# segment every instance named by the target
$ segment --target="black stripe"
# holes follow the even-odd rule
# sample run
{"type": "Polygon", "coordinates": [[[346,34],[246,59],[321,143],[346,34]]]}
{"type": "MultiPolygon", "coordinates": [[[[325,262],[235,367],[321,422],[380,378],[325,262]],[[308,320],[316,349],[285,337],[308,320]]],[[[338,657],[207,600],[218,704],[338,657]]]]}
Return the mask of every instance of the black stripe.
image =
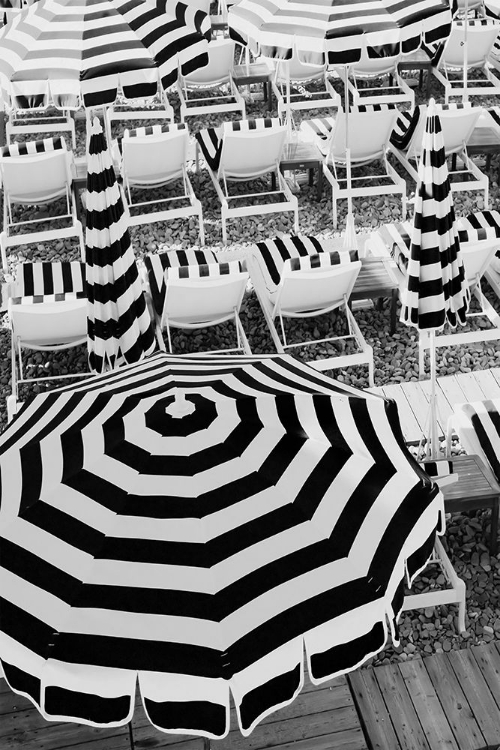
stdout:
{"type": "Polygon", "coordinates": [[[144,701],[144,707],[152,723],[166,731],[174,731],[182,727],[184,731],[193,732],[202,731],[221,737],[225,734],[228,722],[225,707],[217,703],[206,701],[194,701],[156,702],[145,696],[144,701]]]}
{"type": "Polygon", "coordinates": [[[111,698],[98,695],[74,691],[54,685],[47,685],[44,694],[44,708],[46,713],[55,717],[64,716],[85,721],[91,721],[97,724],[107,725],[113,722],[125,722],[129,715],[133,706],[133,696],[125,695],[111,698]]]}
{"type": "Polygon", "coordinates": [[[311,654],[311,674],[316,679],[322,679],[332,674],[347,671],[358,665],[369,654],[378,653],[384,646],[387,639],[386,633],[382,622],[376,622],[370,631],[363,635],[354,639],[335,646],[321,653],[311,654]]]}
{"type": "Polygon", "coordinates": [[[244,695],[240,705],[241,725],[244,730],[248,730],[254,721],[260,717],[270,706],[275,706],[290,702],[300,686],[301,669],[301,665],[299,664],[291,670],[271,679],[264,684],[255,688],[244,695]]]}

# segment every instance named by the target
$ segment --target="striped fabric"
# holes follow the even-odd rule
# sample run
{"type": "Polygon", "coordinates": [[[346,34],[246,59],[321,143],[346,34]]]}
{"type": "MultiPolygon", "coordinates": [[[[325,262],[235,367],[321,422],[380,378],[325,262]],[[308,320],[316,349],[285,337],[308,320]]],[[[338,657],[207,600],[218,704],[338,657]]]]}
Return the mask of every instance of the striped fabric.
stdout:
{"type": "MultiPolygon", "coordinates": [[[[396,121],[396,123],[390,138],[390,142],[397,150],[406,150],[408,147],[415,133],[418,124],[426,115],[427,105],[417,105],[412,112],[407,111],[401,112],[396,121]]],[[[472,103],[454,102],[447,103],[435,103],[436,111],[440,112],[458,110],[472,107],[472,103]]]]}
{"type": "Polygon", "coordinates": [[[353,250],[348,252],[342,252],[336,251],[324,252],[313,255],[292,258],[285,261],[283,267],[282,274],[297,271],[307,271],[319,268],[326,268],[341,264],[358,261],[359,259],[357,250],[353,250]]]}
{"type": "MultiPolygon", "coordinates": [[[[307,140],[314,140],[317,146],[324,155],[327,155],[329,150],[329,139],[334,129],[337,118],[345,115],[340,107],[336,117],[326,117],[314,118],[302,121],[300,125],[300,130],[304,133],[307,140]]],[[[391,103],[383,103],[381,104],[355,105],[350,106],[350,113],[367,113],[391,110],[396,109],[395,105],[391,103]]]]}
{"type": "Polygon", "coordinates": [[[462,261],[444,149],[444,144],[439,116],[432,102],[427,109],[426,125],[419,171],[407,281],[400,320],[421,330],[441,330],[447,321],[454,328],[458,322],[465,323],[470,293],[465,281],[465,275],[462,261]]]}
{"type": "Polygon", "coordinates": [[[291,702],[303,687],[305,655],[313,680],[318,682],[354,668],[397,638],[396,625],[407,577],[411,580],[427,560],[443,521],[443,497],[409,453],[403,441],[395,402],[339,383],[288,356],[170,356],[162,353],[129,367],[35,396],[0,435],[0,527],[2,598],[0,625],[0,662],[11,689],[28,695],[46,718],[117,726],[131,721],[138,687],[148,719],[161,731],[218,738],[226,735],[232,715],[246,736],[264,716],[291,702]]]}
{"type": "Polygon", "coordinates": [[[159,79],[165,90],[177,80],[179,66],[184,75],[208,63],[207,47],[210,34],[210,21],[206,13],[190,4],[174,0],[40,0],[24,10],[0,32],[0,83],[7,97],[26,97],[33,107],[53,98],[57,102],[82,99],[87,108],[113,103],[119,91],[128,99],[152,96],[157,92],[159,79]]]}
{"type": "Polygon", "coordinates": [[[412,228],[411,222],[407,221],[402,223],[392,223],[383,225],[377,230],[384,243],[389,248],[392,257],[401,271],[406,274],[410,257],[411,236],[412,228]]]}
{"type": "Polygon", "coordinates": [[[190,248],[186,250],[172,251],[155,254],[148,254],[144,256],[144,262],[148,276],[149,286],[154,307],[158,315],[161,317],[165,301],[167,273],[173,268],[184,267],[215,265],[219,263],[219,259],[215,252],[208,250],[195,250],[190,248]]]}
{"type": "Polygon", "coordinates": [[[155,339],[149,312],[147,308],[132,248],[121,194],[100,122],[96,116],[92,122],[87,162],[88,168],[86,210],[86,282],[88,301],[88,332],[89,366],[95,372],[102,372],[106,369],[137,361],[154,351],[155,339]]]}
{"type": "Polygon", "coordinates": [[[216,278],[233,273],[239,273],[243,271],[242,263],[238,260],[225,262],[196,265],[180,266],[174,266],[167,270],[167,279],[193,279],[216,278]]]}
{"type": "Polygon", "coordinates": [[[18,305],[34,304],[59,302],[76,300],[77,299],[85,299],[85,292],[83,291],[76,293],[61,293],[41,295],[31,295],[11,297],[10,300],[11,304],[18,305]]]}
{"type": "Polygon", "coordinates": [[[433,478],[437,478],[447,476],[453,473],[453,461],[437,460],[439,461],[423,461],[421,465],[429,476],[433,478]]]}
{"type": "MultiPolygon", "coordinates": [[[[479,452],[478,447],[483,452],[496,478],[500,483],[500,399],[492,399],[484,401],[460,404],[453,408],[466,417],[474,431],[474,436],[479,445],[474,448],[474,452],[479,452]]],[[[462,433],[460,423],[456,427],[460,439],[462,439],[462,433]]]]}
{"type": "Polygon", "coordinates": [[[245,120],[233,121],[224,122],[219,128],[209,128],[203,129],[196,133],[195,137],[200,147],[207,165],[214,171],[218,170],[220,163],[224,136],[228,133],[239,132],[245,132],[273,127],[277,127],[281,125],[279,118],[250,118],[245,120]]]}
{"type": "Polygon", "coordinates": [[[500,274],[500,212],[487,210],[468,215],[467,217],[462,217],[457,220],[457,225],[460,242],[477,242],[483,240],[499,239],[499,247],[490,264],[493,269],[500,274]]]}
{"type": "Polygon", "coordinates": [[[78,261],[61,261],[53,262],[22,263],[17,266],[15,282],[13,289],[14,296],[21,297],[34,295],[39,296],[72,293],[79,294],[85,292],[85,264],[78,261]]]}
{"type": "Polygon", "coordinates": [[[28,155],[32,155],[60,150],[66,150],[66,143],[63,137],[60,136],[56,137],[49,137],[35,141],[17,142],[1,147],[0,154],[0,158],[16,157],[28,155]]]}
{"type": "Polygon", "coordinates": [[[156,136],[160,135],[164,133],[175,132],[186,129],[187,127],[185,123],[174,123],[170,124],[157,124],[130,129],[125,130],[122,137],[117,138],[115,142],[120,155],[123,153],[123,140],[136,137],[143,138],[151,135],[156,136]]]}

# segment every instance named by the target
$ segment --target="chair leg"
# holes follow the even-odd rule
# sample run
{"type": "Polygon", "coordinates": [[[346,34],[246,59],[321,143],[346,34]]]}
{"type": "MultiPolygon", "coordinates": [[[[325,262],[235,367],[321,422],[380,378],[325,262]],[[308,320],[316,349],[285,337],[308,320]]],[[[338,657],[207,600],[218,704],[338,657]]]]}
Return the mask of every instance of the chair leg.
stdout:
{"type": "Polygon", "coordinates": [[[5,231],[0,234],[0,247],[2,267],[3,271],[7,271],[8,267],[7,260],[7,255],[6,251],[7,243],[7,235],[5,231]]]}

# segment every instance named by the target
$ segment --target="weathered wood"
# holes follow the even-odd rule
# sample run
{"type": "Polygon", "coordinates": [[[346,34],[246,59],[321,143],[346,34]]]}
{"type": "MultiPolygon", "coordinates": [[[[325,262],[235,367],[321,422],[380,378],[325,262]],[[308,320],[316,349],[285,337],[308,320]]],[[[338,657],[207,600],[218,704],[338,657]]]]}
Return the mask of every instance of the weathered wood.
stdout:
{"type": "Polygon", "coordinates": [[[2,737],[0,747],[4,750],[60,750],[71,747],[80,746],[88,750],[130,750],[128,727],[105,729],[70,723],[58,724],[46,722],[44,727],[30,732],[18,730],[13,734],[2,737]]]}
{"type": "Polygon", "coordinates": [[[369,738],[371,750],[400,750],[400,746],[394,730],[390,716],[384,701],[373,669],[359,669],[349,674],[349,680],[358,712],[362,720],[366,736],[369,738]]]}
{"type": "Polygon", "coordinates": [[[458,679],[461,688],[466,696],[473,713],[487,744],[500,743],[500,711],[491,693],[484,677],[471,651],[467,649],[449,652],[449,661],[458,679]]]}
{"type": "Polygon", "coordinates": [[[401,673],[429,744],[433,750],[443,750],[447,748],[451,750],[459,750],[458,746],[446,716],[422,660],[417,659],[399,664],[401,673]]]}
{"type": "Polygon", "coordinates": [[[398,665],[382,665],[374,671],[402,750],[428,750],[428,744],[417,714],[409,695],[398,665]]]}
{"type": "Polygon", "coordinates": [[[500,654],[494,643],[490,643],[482,646],[473,646],[471,650],[474,657],[482,673],[494,699],[500,709],[500,654]]]}
{"type": "Polygon", "coordinates": [[[368,750],[368,748],[361,727],[356,727],[340,732],[319,737],[315,737],[300,741],[283,744],[275,747],[281,750],[368,750]]]}
{"type": "Polygon", "coordinates": [[[425,667],[443,708],[448,721],[461,750],[476,750],[484,744],[484,738],[455,673],[452,668],[446,654],[437,654],[424,658],[425,667]]]}

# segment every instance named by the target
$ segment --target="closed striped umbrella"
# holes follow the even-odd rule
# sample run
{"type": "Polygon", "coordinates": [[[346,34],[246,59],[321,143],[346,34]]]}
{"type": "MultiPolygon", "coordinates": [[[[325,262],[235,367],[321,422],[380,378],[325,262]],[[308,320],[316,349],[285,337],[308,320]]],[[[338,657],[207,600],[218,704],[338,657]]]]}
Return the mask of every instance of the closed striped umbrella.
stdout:
{"type": "Polygon", "coordinates": [[[7,97],[20,97],[25,106],[38,106],[43,102],[54,101],[57,106],[75,106],[75,101],[81,97],[85,106],[92,107],[113,103],[120,88],[127,98],[152,96],[156,93],[159,79],[164,89],[176,81],[179,65],[186,74],[208,63],[207,47],[210,36],[210,21],[205,12],[188,3],[171,0],[40,0],[24,10],[0,33],[0,82],[7,97]]]}
{"type": "Polygon", "coordinates": [[[471,294],[466,282],[448,172],[441,124],[434,101],[431,100],[427,109],[426,124],[419,167],[410,251],[407,272],[407,286],[403,293],[401,321],[422,331],[428,331],[431,336],[430,348],[432,389],[430,421],[431,437],[430,443],[433,453],[437,452],[435,385],[436,381],[436,367],[434,337],[435,331],[442,330],[446,323],[455,328],[457,323],[465,324],[471,294]]]}
{"type": "Polygon", "coordinates": [[[99,373],[110,368],[137,361],[154,351],[155,341],[151,318],[145,300],[131,243],[122,195],[116,179],[112,160],[99,119],[95,117],[91,125],[87,161],[86,228],[85,233],[86,255],[86,286],[88,302],[88,338],[89,364],[92,371],[99,373]]]}
{"type": "Polygon", "coordinates": [[[0,438],[0,511],[2,617],[0,621],[0,657],[7,681],[15,691],[28,696],[47,719],[119,726],[132,718],[137,681],[148,719],[161,731],[221,737],[228,733],[231,694],[242,732],[247,736],[263,716],[292,701],[303,685],[305,649],[311,678],[318,683],[351,669],[384,647],[401,609],[404,581],[412,578],[427,560],[442,521],[442,496],[405,448],[394,402],[338,383],[288,356],[173,356],[160,353],[141,362],[61,389],[40,394],[28,402],[0,438]]]}

